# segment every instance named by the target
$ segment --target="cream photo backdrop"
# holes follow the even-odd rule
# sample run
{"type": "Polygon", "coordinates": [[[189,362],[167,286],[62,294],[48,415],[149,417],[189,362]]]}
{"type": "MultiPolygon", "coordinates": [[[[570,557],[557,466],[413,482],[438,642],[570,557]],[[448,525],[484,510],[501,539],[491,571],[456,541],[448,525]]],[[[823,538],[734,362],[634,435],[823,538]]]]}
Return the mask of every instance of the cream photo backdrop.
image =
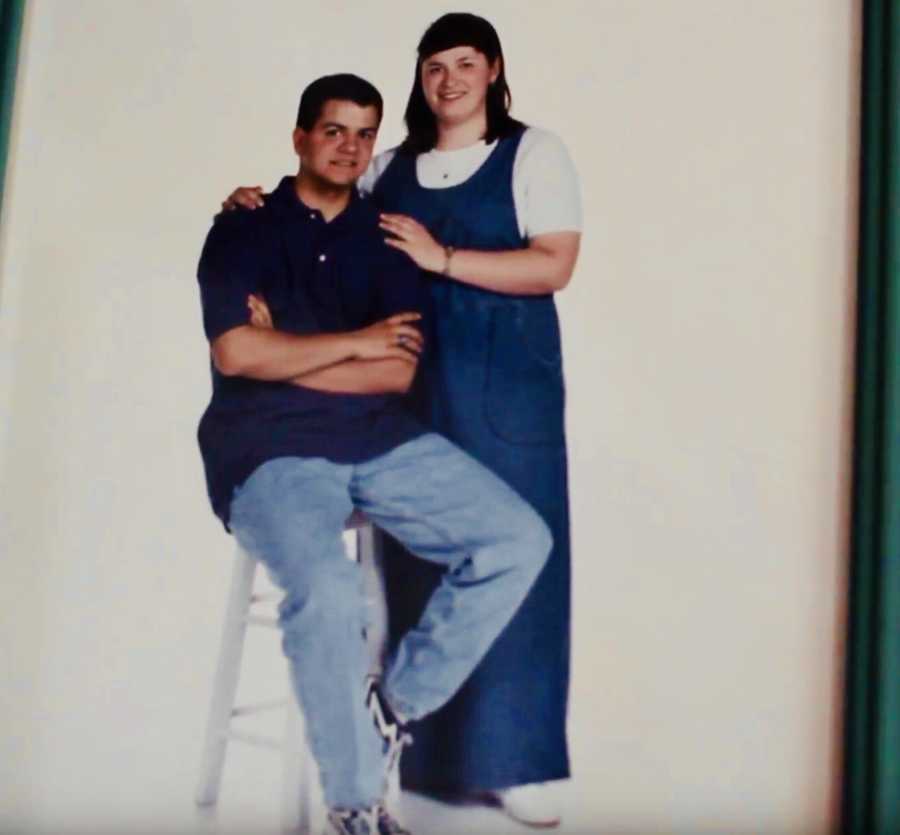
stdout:
{"type": "MultiPolygon", "coordinates": [[[[586,220],[582,253],[572,285],[559,296],[568,382],[574,570],[571,736],[574,779],[567,788],[566,832],[827,832],[833,816],[839,728],[844,545],[846,533],[858,33],[856,3],[814,0],[569,1],[529,7],[499,0],[467,7],[493,20],[504,42],[516,116],[562,135],[581,175],[586,220]]],[[[312,77],[344,69],[366,76],[384,92],[387,106],[379,148],[398,142],[418,37],[432,19],[456,6],[431,2],[242,3],[231,0],[30,0],[23,39],[0,261],[0,482],[3,552],[0,617],[8,677],[0,697],[0,830],[7,832],[193,832],[191,800],[233,545],[208,510],[194,431],[210,390],[194,273],[201,243],[220,200],[236,184],[272,185],[295,165],[289,138],[299,92],[312,77]]],[[[227,765],[223,818],[239,832],[277,819],[277,766],[255,752],[238,752],[227,765]]],[[[260,646],[251,679],[278,679],[276,651],[260,646]]]]}

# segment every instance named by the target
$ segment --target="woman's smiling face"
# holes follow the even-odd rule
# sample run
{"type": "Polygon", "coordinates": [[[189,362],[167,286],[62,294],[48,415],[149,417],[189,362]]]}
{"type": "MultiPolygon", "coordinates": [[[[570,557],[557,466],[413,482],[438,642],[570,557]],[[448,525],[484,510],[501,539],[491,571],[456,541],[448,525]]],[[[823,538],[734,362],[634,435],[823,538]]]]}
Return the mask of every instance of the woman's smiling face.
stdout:
{"type": "Polygon", "coordinates": [[[499,72],[499,59],[492,65],[484,54],[471,46],[459,46],[433,54],[422,61],[420,75],[422,89],[426,102],[440,124],[462,124],[473,118],[485,118],[485,100],[489,85],[495,81],[499,72]]]}

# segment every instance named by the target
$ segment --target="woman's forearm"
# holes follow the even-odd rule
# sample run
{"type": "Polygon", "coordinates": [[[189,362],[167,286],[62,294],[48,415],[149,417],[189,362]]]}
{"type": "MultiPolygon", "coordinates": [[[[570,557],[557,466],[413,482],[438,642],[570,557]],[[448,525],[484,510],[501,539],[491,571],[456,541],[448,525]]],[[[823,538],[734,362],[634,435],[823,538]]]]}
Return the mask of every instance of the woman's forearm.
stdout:
{"type": "Polygon", "coordinates": [[[580,234],[574,232],[562,232],[541,236],[533,240],[527,248],[508,251],[454,250],[447,261],[445,256],[446,270],[444,274],[457,281],[500,293],[535,295],[551,293],[563,289],[569,282],[577,258],[580,234]]]}
{"type": "Polygon", "coordinates": [[[547,294],[563,289],[571,278],[580,245],[580,231],[551,232],[534,236],[525,249],[497,251],[467,249],[453,250],[437,239],[420,223],[408,215],[384,213],[380,217],[380,227],[389,234],[385,241],[390,246],[404,252],[421,268],[430,272],[441,273],[455,280],[497,292],[513,294],[547,294]]]}

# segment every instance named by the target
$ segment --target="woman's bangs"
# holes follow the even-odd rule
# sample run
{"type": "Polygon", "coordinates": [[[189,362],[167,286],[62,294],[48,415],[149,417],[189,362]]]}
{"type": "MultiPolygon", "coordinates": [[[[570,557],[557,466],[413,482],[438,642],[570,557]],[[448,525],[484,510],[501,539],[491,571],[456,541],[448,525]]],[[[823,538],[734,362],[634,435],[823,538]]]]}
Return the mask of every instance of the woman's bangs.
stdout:
{"type": "Polygon", "coordinates": [[[490,23],[474,15],[462,13],[450,13],[438,19],[427,29],[418,46],[418,54],[421,61],[439,52],[462,46],[470,46],[487,56],[489,60],[494,60],[500,54],[499,40],[490,23]]]}

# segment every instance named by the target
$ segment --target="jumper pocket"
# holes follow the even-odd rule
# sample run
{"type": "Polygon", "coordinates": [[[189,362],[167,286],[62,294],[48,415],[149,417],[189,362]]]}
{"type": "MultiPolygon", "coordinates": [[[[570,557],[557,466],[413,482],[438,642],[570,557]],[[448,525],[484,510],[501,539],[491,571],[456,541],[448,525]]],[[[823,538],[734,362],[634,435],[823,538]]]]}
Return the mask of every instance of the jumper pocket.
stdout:
{"type": "Polygon", "coordinates": [[[537,298],[495,308],[491,318],[485,398],[486,421],[497,437],[510,443],[526,445],[562,445],[564,441],[564,407],[565,397],[558,323],[552,298],[537,298]]]}

